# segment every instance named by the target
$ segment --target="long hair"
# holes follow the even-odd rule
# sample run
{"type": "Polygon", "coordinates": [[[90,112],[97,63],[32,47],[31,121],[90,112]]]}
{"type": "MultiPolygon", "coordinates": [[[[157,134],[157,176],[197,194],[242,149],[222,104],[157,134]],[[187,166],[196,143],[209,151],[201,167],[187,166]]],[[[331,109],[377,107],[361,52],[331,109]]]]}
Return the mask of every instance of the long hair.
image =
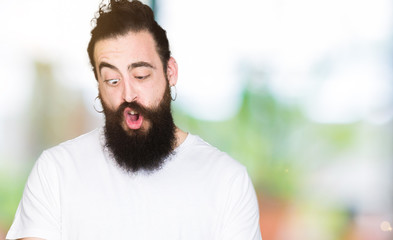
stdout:
{"type": "Polygon", "coordinates": [[[96,79],[98,81],[94,58],[94,48],[97,41],[125,35],[130,31],[134,32],[147,31],[151,34],[156,44],[156,50],[162,62],[164,73],[166,73],[167,63],[170,57],[170,52],[168,39],[165,30],[155,21],[152,9],[148,6],[136,0],[131,1],[125,0],[112,0],[107,4],[101,3],[95,17],[91,21],[96,25],[91,31],[91,38],[87,49],[90,61],[96,79]]]}

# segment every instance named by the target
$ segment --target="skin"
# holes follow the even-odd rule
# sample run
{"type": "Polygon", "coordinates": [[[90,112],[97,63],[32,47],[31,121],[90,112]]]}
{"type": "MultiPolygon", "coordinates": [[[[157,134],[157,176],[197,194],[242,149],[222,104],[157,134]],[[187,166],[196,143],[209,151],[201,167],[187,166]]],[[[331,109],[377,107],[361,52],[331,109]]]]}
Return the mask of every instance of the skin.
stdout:
{"type": "Polygon", "coordinates": [[[37,238],[23,238],[21,239],[19,240],[43,240],[45,239],[37,238]]]}
{"type": "MultiPolygon", "coordinates": [[[[94,51],[94,57],[97,71],[99,91],[102,99],[108,107],[115,111],[123,102],[130,102],[134,101],[146,107],[151,108],[157,107],[163,98],[164,93],[167,83],[162,63],[155,46],[155,42],[151,34],[147,31],[135,32],[130,31],[126,35],[112,38],[101,40],[96,43],[94,51]]],[[[171,57],[168,62],[167,67],[167,78],[170,86],[176,85],[178,76],[178,67],[175,59],[171,57]]],[[[176,127],[176,146],[180,145],[185,139],[188,134],[176,127]]],[[[143,129],[147,129],[151,126],[148,120],[144,120],[141,127],[143,129]]],[[[122,126],[126,132],[128,127],[124,120],[122,126]]]]}
{"type": "MultiPolygon", "coordinates": [[[[154,40],[151,35],[146,31],[136,33],[130,32],[123,36],[98,41],[95,46],[94,56],[98,73],[98,86],[103,101],[113,110],[117,109],[124,101],[129,102],[136,101],[142,105],[149,108],[158,106],[163,97],[166,86],[166,81],[162,63],[156,50],[154,40]]],[[[170,58],[168,62],[167,72],[167,76],[170,86],[174,86],[177,82],[178,72],[178,67],[174,58],[170,58]]],[[[180,145],[187,137],[187,133],[176,127],[175,135],[176,137],[176,147],[180,145]]],[[[144,120],[141,127],[147,129],[150,126],[148,121],[144,120]]],[[[44,240],[40,238],[32,238],[22,238],[22,240],[44,240]]],[[[127,125],[123,122],[123,128],[127,130],[127,125]]]]}

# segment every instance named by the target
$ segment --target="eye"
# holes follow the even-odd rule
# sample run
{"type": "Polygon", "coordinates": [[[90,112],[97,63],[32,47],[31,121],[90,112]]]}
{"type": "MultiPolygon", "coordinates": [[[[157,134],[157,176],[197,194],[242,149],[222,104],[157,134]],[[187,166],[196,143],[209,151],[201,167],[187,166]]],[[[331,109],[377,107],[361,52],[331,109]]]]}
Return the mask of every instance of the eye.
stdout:
{"type": "Polygon", "coordinates": [[[143,80],[149,77],[151,75],[149,74],[147,75],[135,76],[135,78],[139,80],[143,80]]]}
{"type": "Polygon", "coordinates": [[[104,82],[108,83],[110,85],[117,85],[120,80],[121,79],[107,79],[109,80],[104,80],[104,82]]]}

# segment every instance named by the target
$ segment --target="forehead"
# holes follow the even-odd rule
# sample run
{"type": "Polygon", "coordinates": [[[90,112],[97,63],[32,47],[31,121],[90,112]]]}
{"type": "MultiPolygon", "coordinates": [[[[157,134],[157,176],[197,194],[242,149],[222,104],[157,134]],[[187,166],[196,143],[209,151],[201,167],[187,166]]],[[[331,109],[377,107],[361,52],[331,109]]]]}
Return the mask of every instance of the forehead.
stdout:
{"type": "Polygon", "coordinates": [[[145,61],[154,62],[160,59],[159,58],[155,45],[156,47],[155,42],[152,36],[149,32],[145,31],[135,32],[130,31],[127,34],[111,38],[100,40],[95,44],[94,51],[94,57],[96,65],[102,61],[115,60],[113,61],[120,60],[118,61],[125,60],[130,62],[137,61],[145,61]]]}

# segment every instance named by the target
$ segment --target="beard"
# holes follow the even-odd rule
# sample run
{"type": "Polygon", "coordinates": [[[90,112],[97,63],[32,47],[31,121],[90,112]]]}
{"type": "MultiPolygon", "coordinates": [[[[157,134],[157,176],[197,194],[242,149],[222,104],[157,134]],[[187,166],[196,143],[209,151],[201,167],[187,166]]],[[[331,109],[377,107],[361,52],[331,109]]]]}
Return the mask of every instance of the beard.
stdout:
{"type": "Polygon", "coordinates": [[[171,112],[171,99],[169,86],[167,85],[163,98],[157,107],[153,108],[147,108],[135,102],[125,102],[119,106],[117,110],[112,110],[106,105],[100,96],[105,116],[105,125],[104,132],[106,140],[105,146],[109,151],[111,155],[116,161],[119,166],[128,172],[136,172],[140,170],[145,170],[151,172],[161,168],[166,158],[170,156],[173,151],[176,142],[175,133],[175,126],[171,112]],[[131,108],[143,116],[143,121],[148,121],[148,129],[141,128],[137,129],[123,129],[124,117],[123,112],[126,107],[131,108]]]}

